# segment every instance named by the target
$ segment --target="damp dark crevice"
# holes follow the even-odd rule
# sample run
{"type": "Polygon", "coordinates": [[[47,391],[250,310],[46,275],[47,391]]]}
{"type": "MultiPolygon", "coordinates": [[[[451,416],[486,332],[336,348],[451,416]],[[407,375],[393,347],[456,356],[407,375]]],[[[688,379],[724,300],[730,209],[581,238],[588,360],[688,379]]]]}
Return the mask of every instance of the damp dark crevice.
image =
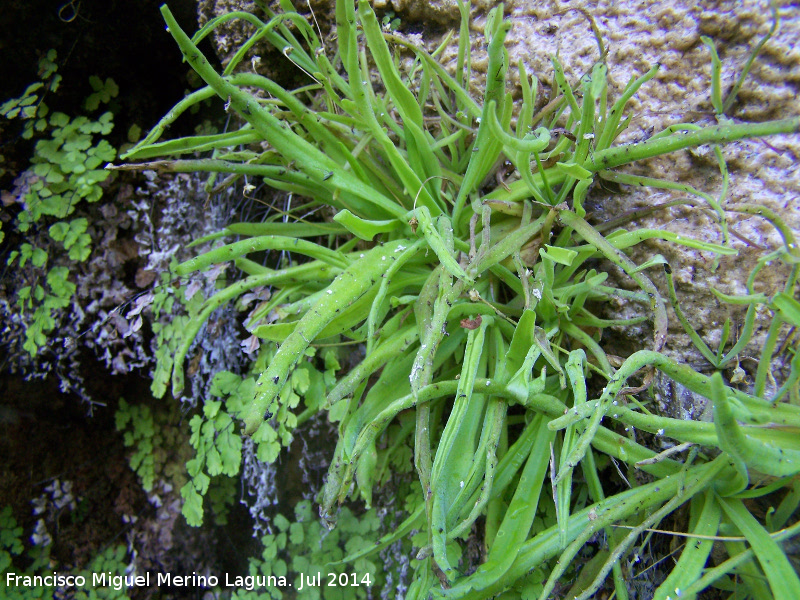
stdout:
{"type": "MultiPolygon", "coordinates": [[[[0,38],[0,51],[5,59],[0,62],[0,102],[20,96],[27,86],[36,81],[39,60],[51,49],[56,49],[58,70],[63,79],[57,93],[47,95],[45,101],[51,109],[73,116],[83,113],[83,101],[92,92],[88,77],[113,78],[120,88],[119,94],[110,107],[115,114],[115,127],[108,140],[117,147],[127,141],[127,131],[135,123],[145,132],[181,98],[190,86],[187,78],[190,68],[185,64],[173,39],[166,30],[159,9],[162,0],[83,0],[79,2],[56,3],[46,0],[11,0],[4,3],[0,16],[0,30],[14,33],[0,38]]],[[[2,122],[3,142],[0,151],[4,156],[7,173],[0,183],[0,187],[8,189],[12,177],[27,168],[33,145],[20,138],[21,126],[18,122],[2,122]]],[[[193,0],[171,0],[170,7],[183,28],[192,32],[197,29],[196,4],[193,0]]],[[[178,121],[173,131],[178,134],[190,133],[193,123],[178,121]]],[[[208,42],[200,45],[209,57],[214,57],[208,42]]]]}
{"type": "MultiPolygon", "coordinates": [[[[129,451],[115,425],[115,414],[122,396],[131,404],[147,404],[155,414],[171,405],[152,399],[147,369],[113,377],[92,351],[81,348],[77,367],[89,398],[104,403],[87,415],[88,404],[75,394],[61,392],[55,371],[40,379],[26,379],[20,370],[12,368],[8,356],[0,357],[0,454],[5,458],[0,473],[0,509],[8,505],[23,531],[26,547],[38,518],[31,503],[55,481],[69,482],[79,503],[77,511],[60,513],[50,527],[53,537],[51,556],[65,569],[80,568],[110,545],[125,544],[131,534],[138,535],[135,545],[141,550],[147,545],[141,535],[157,541],[160,530],[144,530],[123,521],[123,516],[157,522],[156,510],[128,463],[129,451]]],[[[0,36],[0,102],[20,96],[29,84],[38,81],[38,62],[51,49],[56,50],[61,86],[44,99],[49,108],[73,117],[86,113],[83,103],[92,91],[88,77],[113,78],[120,92],[107,109],[114,111],[114,129],[106,138],[116,149],[126,142],[129,128],[137,124],[145,133],[193,87],[189,65],[183,62],[180,51],[165,27],[159,8],[164,0],[83,0],[74,3],[37,0],[8,0],[0,11],[0,27],[10,35],[0,36]]],[[[169,551],[156,555],[150,552],[146,568],[172,568],[177,573],[190,573],[204,565],[245,572],[247,560],[230,549],[243,546],[243,540],[210,525],[199,530],[186,526],[178,506],[173,529],[164,528],[165,535],[176,541],[169,551]]],[[[29,167],[35,141],[21,138],[22,122],[0,119],[0,153],[6,173],[0,180],[0,190],[12,190],[14,178],[29,167]]],[[[128,206],[121,189],[141,185],[135,175],[125,174],[110,182],[102,202],[123,210],[128,206]]],[[[195,0],[169,0],[169,6],[183,29],[191,34],[198,29],[195,0]]],[[[22,242],[10,221],[21,206],[5,207],[3,230],[6,236],[0,252],[0,263],[5,268],[7,253],[22,242]]],[[[128,289],[138,289],[133,281],[141,261],[133,258],[114,273],[128,289]]],[[[253,528],[245,508],[235,505],[229,514],[232,523],[249,537],[253,528]]],[[[170,131],[171,137],[191,134],[200,117],[195,115],[177,121],[170,131]]],[[[176,430],[188,431],[187,414],[170,422],[176,430]]],[[[119,244],[133,244],[133,232],[118,230],[119,244]]],[[[93,223],[101,204],[82,205],[93,223]]],[[[202,42],[201,49],[212,62],[217,60],[209,41],[202,42]]],[[[173,597],[195,597],[195,590],[185,590],[173,597]]],[[[6,295],[6,276],[0,277],[0,295],[6,295]]]]}

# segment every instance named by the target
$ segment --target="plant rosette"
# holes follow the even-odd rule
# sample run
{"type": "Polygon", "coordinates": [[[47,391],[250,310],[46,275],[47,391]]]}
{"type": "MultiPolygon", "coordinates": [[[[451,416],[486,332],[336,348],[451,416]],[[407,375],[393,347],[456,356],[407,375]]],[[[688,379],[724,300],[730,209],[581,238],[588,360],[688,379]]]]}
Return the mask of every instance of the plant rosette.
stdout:
{"type": "MultiPolygon", "coordinates": [[[[369,503],[379,470],[405,445],[411,448],[421,493],[404,523],[377,543],[375,551],[419,527],[410,596],[490,597],[516,586],[538,568],[548,574],[535,582],[538,597],[547,598],[578,553],[598,531],[604,531],[611,549],[593,565],[593,576],[575,595],[589,599],[611,574],[617,597],[628,597],[622,559],[640,536],[688,501],[721,515],[707,536],[732,529],[754,549],[746,560],[731,549],[732,566],[718,576],[730,579],[734,569],[747,569],[746,583],[755,597],[800,596],[800,582],[775,539],[795,533],[752,516],[742,500],[788,486],[800,468],[800,408],[781,401],[796,397],[800,366],[795,359],[785,386],[766,394],[764,367],[756,374],[755,394],[743,392],[722,375],[747,341],[747,336],[711,344],[697,335],[690,339],[712,366],[711,377],[665,355],[671,304],[683,328],[690,328],[672,291],[670,262],[657,253],[635,262],[630,249],[654,239],[717,257],[736,256],[721,195],[625,169],[640,161],[707,145],[716,147],[749,138],[798,133],[800,117],[746,124],[725,119],[720,70],[714,61],[709,85],[718,123],[679,123],[636,141],[619,140],[635,116],[628,104],[641,87],[654,84],[660,68],[656,63],[614,95],[609,90],[609,63],[599,34],[600,57],[577,82],[568,77],[558,59],[551,60],[553,86],[546,101],[537,101],[538,79],[518,60],[520,102],[516,106],[509,89],[510,56],[504,44],[511,28],[500,4],[489,12],[484,27],[487,79],[480,103],[471,96],[470,7],[459,1],[460,30],[455,70],[447,71],[433,54],[385,30],[368,2],[336,2],[336,48],[321,43],[314,26],[285,3],[286,12],[258,18],[242,11],[214,18],[190,39],[166,7],[162,9],[168,28],[189,63],[207,85],[182,100],[124,159],[139,162],[115,168],[213,172],[254,191],[256,180],[300,200],[261,223],[236,223],[211,238],[221,245],[176,267],[173,275],[184,278],[231,261],[245,275],[208,296],[188,320],[178,347],[165,358],[176,398],[185,387],[184,361],[195,337],[214,309],[260,289],[270,293],[243,321],[259,348],[247,378],[220,378],[220,400],[210,400],[192,423],[193,444],[203,456],[192,462],[194,493],[202,495],[211,470],[233,470],[235,436],[252,435],[262,457],[275,460],[277,447],[291,443],[292,430],[320,412],[339,424],[339,435],[325,486],[319,497],[322,520],[334,527],[339,506],[356,491],[369,503]],[[717,243],[632,224],[635,214],[599,223],[586,209],[589,192],[599,180],[679,192],[708,213],[720,235],[717,243]],[[660,417],[645,393],[657,372],[708,399],[713,405],[713,423],[660,417]],[[241,118],[241,127],[223,133],[160,141],[168,125],[196,103],[214,97],[241,118]],[[308,84],[291,92],[250,70],[236,71],[252,46],[263,38],[308,76],[308,84]],[[255,29],[218,74],[196,45],[216,27],[241,18],[255,29]],[[604,329],[642,325],[648,336],[625,358],[610,354],[603,345],[604,329]],[[651,481],[626,490],[601,482],[598,469],[609,462],[648,473],[651,481]],[[318,351],[360,344],[366,353],[326,380],[318,351]],[[484,551],[479,566],[463,563],[463,539],[483,522],[484,551]],[[684,455],[644,446],[645,434],[683,444],[684,455]],[[632,317],[606,318],[598,311],[611,302],[628,303],[632,317]],[[556,523],[536,522],[537,509],[551,493],[556,523]],[[497,165],[507,162],[513,167],[495,188],[497,165]],[[624,284],[611,282],[612,269],[624,274],[624,284]],[[663,270],[668,291],[655,285],[663,270]],[[269,258],[292,255],[291,264],[269,258]],[[333,212],[331,221],[310,216],[333,212]],[[761,475],[775,482],[761,487],[761,475]],[[631,533],[613,528],[623,522],[631,533]]],[[[765,208],[738,206],[759,213],[783,233],[783,244],[763,260],[785,263],[791,272],[784,295],[767,296],[756,291],[757,265],[742,295],[723,300],[773,310],[781,322],[794,323],[798,254],[791,230],[765,208]]],[[[692,566],[679,585],[699,585],[708,552],[686,554],[692,566]]],[[[760,350],[767,366],[778,350],[779,327],[760,350]]],[[[730,184],[723,154],[713,151],[725,188],[730,184]]],[[[187,491],[195,519],[201,506],[187,491]]],[[[370,554],[364,549],[346,558],[356,560],[370,554]]]]}

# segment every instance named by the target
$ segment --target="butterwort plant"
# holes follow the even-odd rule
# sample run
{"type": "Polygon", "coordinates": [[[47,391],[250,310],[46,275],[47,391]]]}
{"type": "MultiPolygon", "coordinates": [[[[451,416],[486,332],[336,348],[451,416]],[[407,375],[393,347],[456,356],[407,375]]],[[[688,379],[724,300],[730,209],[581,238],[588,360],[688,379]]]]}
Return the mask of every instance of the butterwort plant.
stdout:
{"type": "Polygon", "coordinates": [[[226,430],[250,437],[274,461],[276,444],[289,445],[293,429],[324,412],[339,426],[325,486],[317,498],[322,521],[334,528],[338,509],[355,492],[370,505],[376,481],[402,449],[411,446],[419,491],[405,521],[379,541],[343,560],[360,560],[418,529],[409,597],[489,598],[505,592],[547,599],[589,540],[604,531],[609,547],[572,595],[590,599],[610,577],[618,598],[628,598],[626,557],[638,539],[681,506],[689,505],[688,536],[693,537],[656,597],[686,597],[714,584],[725,587],[740,579],[754,598],[800,597],[800,582],[778,542],[797,533],[797,526],[785,528],[800,499],[795,478],[800,465],[797,357],[784,384],[768,397],[763,373],[777,352],[781,323],[799,324],[800,307],[792,297],[800,263],[792,232],[765,207],[723,205],[724,197],[664,179],[630,175],[623,167],[644,159],[703,145],[713,146],[727,187],[727,171],[720,145],[740,139],[798,132],[798,117],[761,123],[735,123],[723,115],[732,103],[721,99],[719,67],[713,70],[711,86],[717,124],[674,124],[638,143],[616,143],[631,121],[627,102],[658,73],[658,64],[629,82],[619,97],[610,98],[602,40],[599,61],[577,82],[570,81],[556,58],[552,61],[554,85],[546,102],[537,102],[538,79],[518,63],[522,102],[512,100],[505,40],[510,28],[500,4],[488,14],[484,35],[489,59],[483,98],[471,96],[470,6],[461,0],[456,69],[447,70],[436,58],[451,36],[432,54],[383,29],[368,1],[337,0],[335,47],[285,1],[265,20],[237,11],[211,20],[190,38],[164,5],[161,12],[184,57],[206,84],[179,102],[125,158],[122,168],[182,172],[206,171],[253,190],[255,180],[296,200],[260,223],[235,223],[205,241],[232,240],[175,267],[174,275],[183,279],[230,262],[244,275],[207,298],[194,310],[169,361],[175,398],[184,391],[184,362],[196,335],[218,307],[251,296],[261,300],[244,321],[255,355],[249,375],[228,392],[235,401],[213,401],[214,419],[231,414],[226,430]],[[748,305],[748,324],[737,343],[712,350],[696,333],[692,338],[713,366],[708,376],[665,355],[669,302],[691,330],[674,292],[664,297],[652,278],[672,269],[660,255],[637,265],[625,251],[649,239],[660,239],[715,256],[735,256],[727,231],[727,210],[760,214],[778,228],[786,242],[757,265],[745,297],[719,296],[726,302],[748,305]],[[582,205],[599,179],[680,191],[707,206],[718,222],[721,244],[697,240],[656,229],[626,229],[629,219],[596,223],[582,205]],[[645,393],[656,371],[713,402],[713,422],[681,421],[660,415],[645,393]],[[165,129],[186,110],[213,97],[240,118],[240,126],[227,132],[163,140],[165,129]],[[751,393],[730,382],[731,363],[751,337],[756,308],[766,304],[776,316],[751,393]],[[290,91],[258,73],[246,54],[261,40],[274,46],[308,77],[306,85],[290,91]],[[197,47],[219,25],[236,19],[250,23],[254,32],[218,73],[197,47]],[[604,329],[637,324],[652,336],[626,357],[611,356],[602,344],[604,329]],[[769,260],[790,264],[790,283],[774,298],[754,292],[754,277],[769,260]],[[645,473],[644,482],[623,491],[600,478],[599,470],[610,462],[645,473]],[[362,347],[363,351],[347,368],[317,370],[321,349],[362,347]],[[752,515],[744,500],[789,488],[777,512],[767,521],[752,515]],[[704,569],[716,535],[726,533],[728,557],[712,570],[704,569]],[[630,433],[635,430],[678,443],[678,452],[646,447],[630,433]],[[628,319],[603,317],[602,307],[610,301],[629,303],[640,314],[628,319]],[[480,564],[468,565],[461,551],[478,530],[483,548],[480,564]],[[514,175],[492,188],[498,163],[514,166],[514,175]],[[610,265],[624,273],[631,285],[623,289],[609,282],[610,265]],[[554,523],[536,517],[554,504],[554,523]]]}

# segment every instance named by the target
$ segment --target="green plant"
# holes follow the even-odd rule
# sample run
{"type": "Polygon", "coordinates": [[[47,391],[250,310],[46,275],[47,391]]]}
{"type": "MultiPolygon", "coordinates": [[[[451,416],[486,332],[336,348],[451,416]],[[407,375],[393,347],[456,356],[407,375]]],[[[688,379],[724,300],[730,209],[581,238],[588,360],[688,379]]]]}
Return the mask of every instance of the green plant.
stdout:
{"type": "Polygon", "coordinates": [[[124,443],[126,447],[135,446],[135,451],[130,455],[129,460],[130,467],[141,478],[143,489],[147,492],[152,491],[156,473],[154,451],[155,444],[161,440],[155,440],[157,433],[151,410],[146,406],[131,406],[124,399],[120,399],[119,407],[115,415],[115,423],[117,431],[124,431],[124,443]]]}
{"type": "MultiPolygon", "coordinates": [[[[213,477],[224,474],[229,477],[238,476],[242,457],[242,440],[240,431],[236,428],[231,416],[241,413],[252,396],[257,385],[255,377],[243,378],[224,370],[215,376],[210,391],[211,396],[226,399],[224,403],[220,400],[209,400],[205,402],[202,416],[196,414],[190,421],[191,436],[190,443],[196,452],[195,457],[186,464],[191,479],[180,491],[184,499],[183,514],[191,525],[200,525],[203,519],[202,498],[206,493],[213,477]]],[[[273,424],[261,428],[253,440],[257,447],[257,456],[259,460],[270,463],[275,461],[282,447],[291,444],[292,432],[297,426],[299,420],[307,417],[296,415],[290,411],[299,405],[302,398],[306,399],[305,405],[314,407],[315,399],[323,398],[326,393],[326,374],[307,363],[298,367],[292,374],[290,384],[283,389],[285,395],[282,408],[275,416],[273,424]]],[[[340,367],[334,353],[329,351],[325,353],[324,365],[328,368],[328,382],[331,378],[331,372],[340,367]]],[[[271,353],[265,353],[258,359],[266,364],[273,358],[271,353]]],[[[313,356],[315,351],[309,348],[308,355],[313,356]]]]}
{"type": "MultiPolygon", "coordinates": [[[[259,558],[250,558],[250,576],[283,577],[293,586],[298,599],[311,599],[366,598],[368,589],[381,589],[386,582],[384,573],[377,564],[364,558],[358,558],[348,564],[342,559],[348,554],[356,554],[374,545],[370,538],[379,531],[380,522],[375,510],[371,510],[357,517],[345,507],[342,512],[339,527],[331,532],[326,531],[315,517],[311,502],[304,500],[295,505],[293,522],[278,513],[273,520],[273,532],[262,537],[263,550],[259,558]],[[346,584],[340,584],[340,575],[346,584]]],[[[249,593],[239,592],[233,597],[243,600],[251,598],[282,598],[283,594],[278,587],[271,587],[265,593],[249,593]]]]}
{"type": "MultiPolygon", "coordinates": [[[[632,162],[696,146],[800,130],[800,117],[754,124],[673,125],[639,143],[614,144],[632,118],[624,114],[630,98],[657,73],[658,65],[629,83],[618,100],[609,99],[604,56],[575,86],[553,59],[555,85],[547,104],[536,103],[537,82],[518,64],[523,98],[514,130],[512,98],[506,91],[509,57],[503,45],[509,26],[499,5],[487,19],[488,76],[482,105],[470,97],[469,10],[464,2],[455,77],[425,51],[383,31],[367,1],[339,0],[336,4],[338,51],[334,58],[289,3],[266,23],[242,11],[211,20],[193,39],[184,34],[166,6],[161,11],[185,58],[208,85],[181,101],[124,159],[171,158],[120,167],[223,173],[262,181],[305,201],[263,223],[236,223],[212,238],[237,235],[244,238],[205,253],[174,268],[179,278],[231,260],[246,276],[205,300],[183,329],[183,340],[165,360],[176,397],[184,390],[184,360],[194,336],[214,308],[266,286],[272,295],[248,315],[246,327],[263,342],[258,356],[225,412],[213,400],[194,426],[199,473],[219,432],[233,428],[237,416],[269,460],[292,436],[276,435],[276,424],[290,430],[314,413],[334,411],[340,432],[319,511],[331,527],[354,485],[369,504],[377,473],[408,440],[421,488],[405,522],[375,546],[375,550],[422,526],[408,598],[513,596],[533,571],[541,574],[530,584],[546,599],[578,554],[599,530],[610,540],[608,554],[599,554],[578,597],[591,598],[612,571],[617,598],[628,598],[622,561],[640,535],[688,502],[694,514],[720,514],[717,523],[692,516],[692,530],[710,536],[733,531],[753,547],[746,552],[738,539],[728,544],[728,566],[702,575],[710,543],[686,552],[678,584],[697,591],[713,583],[724,588],[740,576],[753,598],[800,596],[800,582],[776,541],[797,533],[797,526],[782,529],[800,500],[790,493],[780,521],[758,522],[743,501],[790,486],[800,469],[800,408],[777,402],[788,393],[795,398],[800,365],[793,359],[788,381],[773,398],[765,398],[765,378],[777,349],[781,322],[770,330],[752,395],[724,382],[723,371],[752,335],[748,330],[730,350],[702,351],[717,370],[710,378],[662,354],[667,332],[666,303],[647,271],[666,262],[661,256],[636,265],[624,251],[654,237],[716,255],[735,255],[727,237],[726,210],[757,211],[782,231],[786,244],[759,263],[750,280],[770,259],[792,265],[787,289],[772,298],[754,293],[725,301],[774,307],[780,321],[795,322],[794,291],[798,276],[797,246],[778,217],[756,207],[726,206],[706,192],[665,180],[631,175],[618,169],[632,162]],[[677,190],[701,199],[717,218],[724,244],[687,239],[663,230],[623,229],[627,219],[592,225],[582,204],[597,179],[677,190]],[[642,395],[656,370],[714,402],[714,423],[688,422],[658,416],[642,395]],[[362,343],[367,353],[321,396],[294,397],[296,372],[319,368],[313,348],[362,343]],[[167,126],[191,106],[215,95],[242,118],[242,127],[225,133],[159,141],[167,126]],[[263,37],[311,77],[311,84],[291,92],[256,74],[235,71],[250,47],[263,37]],[[197,49],[197,42],[231,18],[248,21],[257,29],[219,75],[197,49]],[[603,329],[649,322],[653,343],[618,363],[601,346],[603,329]],[[649,481],[623,491],[602,485],[597,466],[606,457],[649,474],[649,481]],[[638,443],[632,430],[697,446],[682,461],[638,443]],[[603,302],[617,299],[642,307],[636,319],[605,319],[597,313],[603,302]],[[461,549],[482,516],[485,561],[469,564],[461,549]],[[486,192],[482,184],[504,158],[515,166],[518,179],[486,192]],[[269,268],[246,256],[266,252],[292,253],[297,263],[269,268]],[[628,275],[635,291],[607,285],[609,263],[628,275]],[[298,215],[322,205],[335,211],[332,222],[312,222],[298,215]],[[537,511],[552,492],[556,523],[537,522],[537,511]],[[412,69],[402,72],[392,48],[416,56],[412,69]],[[214,150],[213,158],[174,158],[214,150]],[[759,473],[775,479],[761,486],[759,473]],[[642,371],[640,386],[630,380],[642,371]]],[[[720,89],[718,69],[711,88],[720,89]]]]}
{"type": "Polygon", "coordinates": [[[125,585],[123,576],[128,570],[129,565],[126,561],[127,551],[125,545],[109,546],[96,556],[88,567],[80,573],[87,582],[92,583],[76,591],[75,596],[76,600],[128,600],[129,596],[125,585]],[[103,579],[97,580],[98,574],[103,579]]]}
{"type": "Polygon", "coordinates": [[[48,568],[49,551],[47,547],[35,546],[29,550],[28,557],[24,557],[23,531],[22,527],[18,526],[10,506],[5,506],[0,514],[0,573],[2,577],[0,584],[0,592],[6,597],[22,600],[44,599],[52,597],[54,585],[32,585],[16,586],[7,577],[8,573],[20,574],[20,570],[15,563],[15,559],[26,558],[31,559],[28,568],[23,571],[25,575],[39,574],[48,568]]]}
{"type": "MultiPolygon", "coordinates": [[[[20,97],[8,100],[0,106],[0,113],[9,119],[19,118],[26,119],[32,119],[36,116],[45,95],[51,92],[55,93],[60,85],[62,78],[57,72],[58,66],[56,62],[57,52],[52,48],[39,62],[39,76],[41,80],[28,86],[20,97]]],[[[46,122],[36,122],[26,123],[24,137],[28,138],[32,137],[35,129],[42,130],[46,127],[46,122]]]]}
{"type": "Polygon", "coordinates": [[[229,414],[221,409],[222,401],[207,401],[203,408],[203,416],[195,415],[190,422],[191,435],[190,442],[196,451],[196,456],[187,463],[187,470],[191,479],[181,490],[181,494],[184,499],[183,512],[189,525],[200,525],[203,519],[202,498],[207,492],[212,477],[222,474],[232,477],[238,473],[241,460],[242,441],[233,428],[233,422],[229,414]]]}
{"type": "Polygon", "coordinates": [[[18,527],[12,513],[11,507],[5,506],[0,514],[0,572],[5,573],[12,564],[12,556],[16,556],[22,553],[23,547],[21,540],[22,532],[22,528],[18,527]]]}
{"type": "Polygon", "coordinates": [[[49,547],[35,546],[28,551],[30,560],[26,569],[14,564],[11,556],[22,556],[24,548],[22,541],[23,529],[17,525],[10,507],[6,506],[0,513],[0,582],[0,590],[5,598],[17,600],[52,599],[58,590],[65,591],[78,600],[125,600],[129,597],[121,575],[126,572],[128,565],[125,561],[128,552],[124,545],[109,546],[96,556],[88,567],[80,571],[61,571],[49,554],[49,547]]]}
{"type": "MultiPolygon", "coordinates": [[[[87,231],[89,224],[86,218],[66,219],[75,211],[79,201],[96,202],[103,196],[102,184],[111,175],[100,166],[116,158],[116,151],[104,137],[113,129],[113,114],[107,111],[97,117],[79,116],[71,118],[62,112],[51,112],[44,100],[45,94],[57,92],[62,77],[57,74],[56,53],[51,49],[40,62],[40,81],[30,85],[20,97],[6,102],[0,107],[0,112],[6,119],[24,119],[22,138],[37,138],[31,164],[17,190],[17,201],[23,207],[16,217],[15,225],[26,241],[9,254],[8,265],[18,265],[24,280],[18,287],[16,303],[25,323],[25,341],[22,347],[33,357],[47,342],[48,336],[56,326],[56,313],[70,305],[75,291],[75,285],[68,281],[69,267],[53,264],[60,254],[50,241],[58,243],[68,255],[68,260],[75,263],[86,261],[91,251],[91,239],[87,231]],[[43,225],[48,228],[49,238],[39,234],[43,225]]],[[[104,83],[94,76],[89,81],[95,91],[86,101],[86,109],[93,112],[103,103],[108,103],[119,91],[110,78],[104,83]]]]}
{"type": "MultiPolygon", "coordinates": [[[[153,331],[157,339],[156,362],[156,368],[152,378],[151,389],[155,397],[162,397],[168,387],[172,366],[172,357],[182,337],[181,333],[188,321],[188,317],[175,315],[168,323],[163,324],[157,321],[163,312],[171,315],[178,312],[174,309],[176,300],[192,311],[191,300],[185,301],[185,289],[174,285],[168,273],[162,273],[160,285],[156,287],[152,302],[151,313],[153,317],[153,331]]],[[[199,297],[195,304],[200,301],[199,297]]]]}
{"type": "MultiPolygon", "coordinates": [[[[156,482],[165,481],[175,488],[180,488],[186,484],[185,462],[190,459],[192,452],[188,438],[178,424],[180,420],[176,410],[153,412],[147,405],[131,405],[121,398],[115,417],[116,429],[122,432],[125,446],[133,449],[128,459],[131,469],[139,476],[143,488],[148,494],[154,491],[156,482]]],[[[223,503],[216,502],[216,507],[222,511],[223,503]]]]}

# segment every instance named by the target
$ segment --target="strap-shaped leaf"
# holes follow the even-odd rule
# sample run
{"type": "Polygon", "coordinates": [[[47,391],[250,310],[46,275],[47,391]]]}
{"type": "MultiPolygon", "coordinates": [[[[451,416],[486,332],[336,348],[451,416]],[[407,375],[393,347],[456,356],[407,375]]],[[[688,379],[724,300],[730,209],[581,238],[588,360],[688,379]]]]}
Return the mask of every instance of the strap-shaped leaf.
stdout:
{"type": "Polygon", "coordinates": [[[678,560],[667,579],[657,589],[654,596],[654,600],[666,600],[673,597],[693,583],[701,576],[715,541],[710,537],[717,535],[722,513],[721,507],[713,492],[707,492],[702,496],[693,498],[691,506],[693,526],[691,530],[693,536],[688,539],[678,560]]]}
{"type": "Polygon", "coordinates": [[[259,391],[249,406],[244,417],[246,432],[251,433],[255,431],[263,420],[265,412],[276,399],[294,365],[304,353],[308,346],[340,312],[352,304],[371,289],[377,282],[383,272],[396,258],[394,251],[403,240],[398,240],[375,248],[356,261],[338,276],[326,289],[322,299],[305,315],[280,347],[276,355],[265,372],[260,375],[257,383],[259,391]]]}
{"type": "Polygon", "coordinates": [[[436,562],[449,579],[455,578],[455,570],[447,557],[446,543],[451,524],[447,521],[451,507],[464,485],[475,457],[477,434],[481,425],[486,399],[483,394],[474,393],[474,383],[480,366],[486,329],[492,322],[492,317],[484,317],[478,329],[469,331],[460,378],[453,407],[442,434],[433,460],[430,483],[432,495],[431,524],[432,548],[436,562]]]}
{"type": "Polygon", "coordinates": [[[746,466],[766,474],[778,477],[792,475],[800,472],[800,450],[792,449],[755,439],[738,424],[731,408],[726,388],[719,373],[715,373],[711,378],[714,407],[714,423],[721,448],[731,456],[746,485],[747,479],[746,466]]]}
{"type": "Polygon", "coordinates": [[[388,215],[400,216],[404,211],[396,203],[365,184],[350,172],[343,169],[333,160],[327,156],[318,148],[282,125],[278,119],[262,106],[257,99],[218,74],[211,66],[196,46],[183,31],[167,7],[163,6],[161,10],[170,32],[180,47],[186,59],[200,76],[216,91],[217,95],[224,99],[230,99],[231,105],[258,133],[289,161],[294,161],[299,169],[321,182],[327,173],[334,172],[336,176],[332,180],[328,179],[328,184],[339,187],[343,193],[353,195],[379,207],[388,215]]]}
{"type": "Polygon", "coordinates": [[[479,590],[487,587],[501,579],[515,561],[523,543],[527,538],[535,516],[541,491],[549,460],[549,446],[553,439],[553,433],[546,428],[546,420],[539,416],[535,418],[533,427],[537,431],[535,441],[522,472],[516,489],[495,539],[494,544],[490,547],[487,559],[470,578],[471,587],[479,590]]]}
{"type": "Polygon", "coordinates": [[[800,597],[800,580],[796,571],[792,566],[783,550],[745,506],[742,501],[728,498],[719,498],[719,502],[726,515],[731,521],[742,533],[752,547],[766,577],[775,599],[787,599],[800,597]]]}

